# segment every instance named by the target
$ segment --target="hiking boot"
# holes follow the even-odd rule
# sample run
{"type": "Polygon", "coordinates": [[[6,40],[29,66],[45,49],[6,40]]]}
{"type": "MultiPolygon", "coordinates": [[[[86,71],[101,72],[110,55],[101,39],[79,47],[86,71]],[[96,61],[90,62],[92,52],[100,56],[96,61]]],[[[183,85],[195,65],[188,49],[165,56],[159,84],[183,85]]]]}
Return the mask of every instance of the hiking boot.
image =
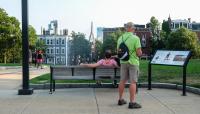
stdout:
{"type": "Polygon", "coordinates": [[[131,109],[141,108],[143,107],[139,104],[135,102],[134,103],[130,102],[128,108],[131,109]]]}
{"type": "Polygon", "coordinates": [[[118,100],[118,105],[123,105],[127,103],[124,99],[120,99],[122,100],[118,100]]]}

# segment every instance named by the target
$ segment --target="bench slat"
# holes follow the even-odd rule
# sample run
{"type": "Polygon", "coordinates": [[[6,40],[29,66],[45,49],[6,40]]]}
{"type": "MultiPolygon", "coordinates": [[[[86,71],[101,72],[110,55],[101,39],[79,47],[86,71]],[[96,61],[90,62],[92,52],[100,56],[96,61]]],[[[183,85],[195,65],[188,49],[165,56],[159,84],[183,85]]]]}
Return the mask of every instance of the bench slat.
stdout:
{"type": "Polygon", "coordinates": [[[72,74],[72,73],[71,69],[63,67],[64,68],[53,68],[53,73],[52,71],[53,76],[58,76],[56,75],[60,76],[59,75],[71,76],[72,74]]]}
{"type": "Polygon", "coordinates": [[[81,79],[88,80],[92,80],[94,78],[91,76],[55,76],[54,79],[57,80],[63,80],[70,79],[68,80],[73,79],[81,79]]]}
{"type": "Polygon", "coordinates": [[[93,69],[91,68],[85,68],[79,67],[81,68],[75,68],[74,71],[74,76],[83,76],[81,75],[86,76],[93,76],[93,69]]]}

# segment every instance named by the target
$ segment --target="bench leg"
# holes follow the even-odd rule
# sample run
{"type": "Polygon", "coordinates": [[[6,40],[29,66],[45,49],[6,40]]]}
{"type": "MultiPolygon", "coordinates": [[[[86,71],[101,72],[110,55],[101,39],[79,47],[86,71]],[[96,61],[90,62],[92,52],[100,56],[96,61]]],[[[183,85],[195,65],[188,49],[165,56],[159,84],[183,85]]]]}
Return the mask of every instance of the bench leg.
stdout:
{"type": "Polygon", "coordinates": [[[53,80],[53,93],[55,90],[55,80],[53,80]]]}
{"type": "Polygon", "coordinates": [[[49,94],[52,94],[52,80],[50,80],[50,89],[49,94]]]}
{"type": "Polygon", "coordinates": [[[117,79],[113,80],[113,85],[116,89],[118,87],[117,80],[115,80],[117,79]]]}
{"type": "Polygon", "coordinates": [[[97,80],[96,83],[98,85],[102,86],[102,81],[101,80],[97,80]]]}

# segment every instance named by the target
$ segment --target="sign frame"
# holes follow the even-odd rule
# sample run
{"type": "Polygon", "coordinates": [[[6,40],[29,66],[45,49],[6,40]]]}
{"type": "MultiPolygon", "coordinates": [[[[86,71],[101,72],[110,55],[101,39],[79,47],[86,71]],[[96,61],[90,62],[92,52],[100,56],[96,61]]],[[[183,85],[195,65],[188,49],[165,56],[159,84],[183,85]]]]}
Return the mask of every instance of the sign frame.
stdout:
{"type": "Polygon", "coordinates": [[[184,66],[188,63],[191,56],[191,51],[179,51],[163,50],[157,50],[153,57],[151,61],[151,64],[157,65],[161,65],[174,66],[184,66]],[[157,60],[156,62],[156,58],[159,58],[160,61],[157,60]],[[161,55],[161,54],[165,54],[166,55],[161,55]],[[169,59],[165,59],[167,58],[169,57],[169,59]],[[165,63],[168,62],[170,63],[165,63]],[[182,53],[184,54],[181,54],[182,53]],[[177,61],[179,62],[176,62],[177,61]]]}
{"type": "MultiPolygon", "coordinates": [[[[172,66],[178,66],[183,68],[183,80],[182,85],[183,83],[182,94],[184,96],[186,96],[186,71],[187,65],[189,61],[189,60],[191,57],[191,51],[181,51],[167,50],[157,50],[153,57],[149,62],[148,67],[148,90],[152,90],[151,83],[152,78],[152,74],[151,70],[152,70],[151,66],[153,65],[157,65],[172,66]],[[184,52],[186,53],[187,52],[187,56],[185,53],[184,57],[185,58],[178,58],[179,60],[177,61],[183,61],[182,64],[168,64],[162,63],[156,62],[158,63],[153,62],[152,64],[152,62],[155,58],[155,57],[159,55],[157,55],[159,51],[163,52],[162,51],[170,53],[168,52],[184,52]]],[[[173,60],[174,62],[174,60],[176,56],[174,56],[173,60]]],[[[164,55],[165,58],[167,55],[164,55]]],[[[169,55],[168,56],[169,58],[169,55]]],[[[171,60],[172,62],[172,59],[171,60]]]]}

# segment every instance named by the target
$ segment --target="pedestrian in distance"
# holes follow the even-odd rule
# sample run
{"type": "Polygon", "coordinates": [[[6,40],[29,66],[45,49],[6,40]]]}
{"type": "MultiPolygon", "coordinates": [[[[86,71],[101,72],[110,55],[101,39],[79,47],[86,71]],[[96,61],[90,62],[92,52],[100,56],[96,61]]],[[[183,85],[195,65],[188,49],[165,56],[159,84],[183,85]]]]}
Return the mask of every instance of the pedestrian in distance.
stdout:
{"type": "Polygon", "coordinates": [[[32,63],[34,63],[35,68],[37,64],[37,52],[35,50],[32,54],[32,63]]]}
{"type": "Polygon", "coordinates": [[[39,50],[37,56],[37,68],[41,67],[41,69],[43,69],[42,65],[43,59],[43,55],[41,50],[39,50]]]}

